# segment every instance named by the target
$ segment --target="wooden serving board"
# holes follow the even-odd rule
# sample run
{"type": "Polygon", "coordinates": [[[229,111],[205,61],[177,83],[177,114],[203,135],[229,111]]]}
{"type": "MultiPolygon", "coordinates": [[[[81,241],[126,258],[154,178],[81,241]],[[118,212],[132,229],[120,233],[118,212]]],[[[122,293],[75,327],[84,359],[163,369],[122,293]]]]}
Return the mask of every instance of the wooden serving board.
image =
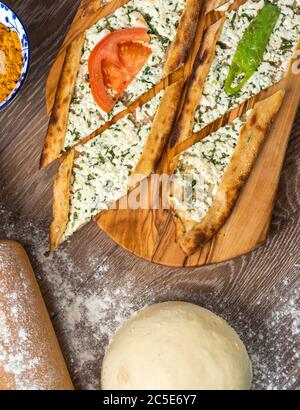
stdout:
{"type": "MultiPolygon", "coordinates": [[[[258,158],[250,176],[242,192],[231,216],[215,237],[194,255],[187,257],[181,249],[175,239],[175,226],[172,220],[171,212],[166,210],[111,210],[102,212],[97,219],[98,226],[103,230],[117,243],[137,256],[152,262],[164,265],[178,267],[192,267],[218,263],[240,256],[260,246],[267,239],[275,198],[288,142],[293,123],[300,102],[300,76],[291,73],[278,84],[238,108],[221,120],[214,123],[210,128],[205,130],[206,134],[212,131],[237,117],[253,106],[256,101],[266,98],[283,87],[286,91],[285,100],[258,158]]],[[[72,25],[48,78],[46,96],[48,113],[51,112],[67,45],[72,41],[83,27],[87,27],[112,10],[126,1],[117,0],[99,11],[99,1],[91,0],[82,0],[72,25]]],[[[203,27],[217,16],[213,13],[206,19],[200,22],[194,48],[191,53],[187,66],[189,73],[202,37],[203,27]]]]}

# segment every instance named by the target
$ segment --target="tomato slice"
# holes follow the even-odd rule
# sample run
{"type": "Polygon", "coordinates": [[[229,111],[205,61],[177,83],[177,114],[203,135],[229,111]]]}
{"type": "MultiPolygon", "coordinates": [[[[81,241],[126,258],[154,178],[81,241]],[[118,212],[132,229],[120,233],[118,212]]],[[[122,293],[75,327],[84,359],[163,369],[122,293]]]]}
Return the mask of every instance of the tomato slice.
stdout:
{"type": "Polygon", "coordinates": [[[102,63],[102,71],[104,78],[104,83],[106,88],[111,89],[118,93],[122,92],[122,90],[124,90],[126,82],[131,78],[129,75],[124,72],[124,71],[114,64],[106,60],[105,59],[102,63]]]}
{"type": "Polygon", "coordinates": [[[149,57],[151,53],[151,49],[139,43],[134,42],[122,43],[119,47],[119,52],[120,60],[126,68],[129,73],[135,77],[143,66],[149,57]]]}
{"type": "Polygon", "coordinates": [[[122,94],[144,65],[151,54],[151,49],[140,43],[143,42],[147,43],[151,40],[146,29],[140,28],[133,28],[129,29],[122,29],[109,34],[98,43],[93,50],[89,58],[88,64],[90,85],[94,99],[101,109],[107,112],[111,111],[122,94]],[[114,94],[108,92],[108,88],[112,90],[114,94]]]}
{"type": "Polygon", "coordinates": [[[127,42],[119,45],[119,57],[123,67],[121,68],[106,59],[102,63],[102,70],[104,78],[104,83],[106,87],[115,91],[116,92],[115,99],[120,98],[124,91],[139,72],[149,58],[151,51],[148,47],[136,42],[127,42]]]}

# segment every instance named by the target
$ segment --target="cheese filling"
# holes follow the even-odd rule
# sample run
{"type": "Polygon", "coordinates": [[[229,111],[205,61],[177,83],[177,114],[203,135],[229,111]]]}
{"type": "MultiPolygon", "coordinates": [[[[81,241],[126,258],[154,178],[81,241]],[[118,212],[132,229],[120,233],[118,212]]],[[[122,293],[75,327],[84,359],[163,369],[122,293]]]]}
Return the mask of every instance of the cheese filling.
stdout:
{"type": "Polygon", "coordinates": [[[80,155],[75,158],[71,186],[71,192],[69,222],[64,235],[64,240],[102,210],[108,209],[112,204],[127,193],[128,181],[142,154],[147,139],[150,133],[155,115],[164,92],[162,91],[149,102],[140,107],[132,114],[127,115],[100,135],[83,146],[79,146],[77,151],[80,155]]]}
{"type": "Polygon", "coordinates": [[[164,66],[166,61],[168,48],[175,38],[180,19],[183,12],[186,0],[131,0],[125,5],[117,9],[112,15],[100,20],[87,31],[78,75],[72,100],[70,105],[65,144],[63,151],[67,151],[83,138],[102,126],[114,116],[122,111],[139,97],[159,83],[163,77],[164,66]],[[88,65],[89,56],[95,45],[109,33],[124,28],[131,28],[134,27],[143,27],[148,29],[151,40],[148,46],[152,49],[152,53],[144,67],[129,86],[121,99],[110,113],[105,113],[95,102],[92,95],[89,82],[88,65]]]}
{"type": "Polygon", "coordinates": [[[224,86],[237,46],[250,23],[257,15],[258,11],[262,8],[265,2],[262,0],[250,0],[242,6],[236,11],[229,12],[216,48],[216,54],[204,86],[203,95],[197,108],[195,113],[194,132],[196,133],[215,120],[221,117],[228,111],[239,105],[258,93],[281,80],[288,69],[290,61],[298,44],[300,31],[300,0],[269,0],[280,8],[281,14],[268,44],[262,63],[256,72],[240,92],[233,96],[229,96],[225,93],[224,86]]]}
{"type": "Polygon", "coordinates": [[[171,201],[178,216],[187,219],[191,219],[199,223],[205,216],[212,205],[222,178],[231,159],[237,145],[241,130],[246,121],[245,117],[236,119],[235,121],[213,133],[194,145],[180,156],[179,161],[174,177],[174,192],[171,201]]]}

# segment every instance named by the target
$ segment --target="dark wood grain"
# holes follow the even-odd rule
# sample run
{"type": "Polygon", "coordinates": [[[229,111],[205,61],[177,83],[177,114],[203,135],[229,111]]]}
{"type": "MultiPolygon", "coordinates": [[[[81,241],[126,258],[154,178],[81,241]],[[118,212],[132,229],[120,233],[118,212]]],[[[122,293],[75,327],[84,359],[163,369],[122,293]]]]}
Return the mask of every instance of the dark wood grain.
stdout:
{"type": "MultiPolygon", "coordinates": [[[[300,112],[297,117],[290,140],[281,178],[268,241],[263,247],[244,256],[223,264],[204,268],[190,269],[173,269],[145,262],[118,247],[92,223],[76,234],[72,240],[57,254],[48,256],[46,247],[49,223],[51,218],[52,185],[56,164],[41,172],[38,171],[39,159],[47,126],[44,92],[48,73],[75,13],[78,2],[63,0],[58,1],[7,0],[8,4],[16,10],[27,26],[32,48],[32,62],[29,78],[21,94],[12,106],[0,114],[0,179],[1,183],[0,216],[0,237],[19,240],[27,248],[36,272],[74,381],[78,388],[87,388],[90,384],[97,385],[106,336],[97,341],[95,335],[102,331],[87,325],[78,330],[78,334],[69,331],[66,325],[68,308],[76,297],[90,293],[123,291],[129,282],[133,284],[127,296],[123,296],[122,302],[134,308],[149,303],[167,300],[183,300],[198,303],[211,309],[225,318],[238,330],[253,357],[258,356],[260,363],[254,362],[254,389],[276,388],[300,389],[299,360],[296,354],[300,341],[299,333],[293,330],[299,315],[290,314],[289,304],[292,299],[295,305],[295,312],[300,311],[299,289],[300,285],[300,154],[298,149],[300,141],[300,112]],[[100,352],[85,367],[78,366],[78,350],[74,349],[75,338],[100,352]],[[103,263],[110,268],[99,275],[103,263]]],[[[113,308],[110,313],[113,318],[115,313],[113,308]]]]}

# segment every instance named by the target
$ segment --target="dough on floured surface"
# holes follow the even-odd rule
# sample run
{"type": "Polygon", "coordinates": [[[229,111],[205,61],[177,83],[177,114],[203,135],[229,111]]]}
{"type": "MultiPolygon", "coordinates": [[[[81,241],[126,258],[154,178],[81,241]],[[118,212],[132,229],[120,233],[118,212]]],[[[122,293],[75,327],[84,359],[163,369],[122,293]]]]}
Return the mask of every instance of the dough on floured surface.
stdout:
{"type": "Polygon", "coordinates": [[[224,390],[233,389],[237,390],[250,389],[252,378],[251,364],[246,350],[238,335],[225,321],[209,311],[193,304],[182,302],[168,302],[154,305],[140,311],[124,324],[114,337],[105,356],[102,369],[102,389],[167,389],[224,390]]]}

